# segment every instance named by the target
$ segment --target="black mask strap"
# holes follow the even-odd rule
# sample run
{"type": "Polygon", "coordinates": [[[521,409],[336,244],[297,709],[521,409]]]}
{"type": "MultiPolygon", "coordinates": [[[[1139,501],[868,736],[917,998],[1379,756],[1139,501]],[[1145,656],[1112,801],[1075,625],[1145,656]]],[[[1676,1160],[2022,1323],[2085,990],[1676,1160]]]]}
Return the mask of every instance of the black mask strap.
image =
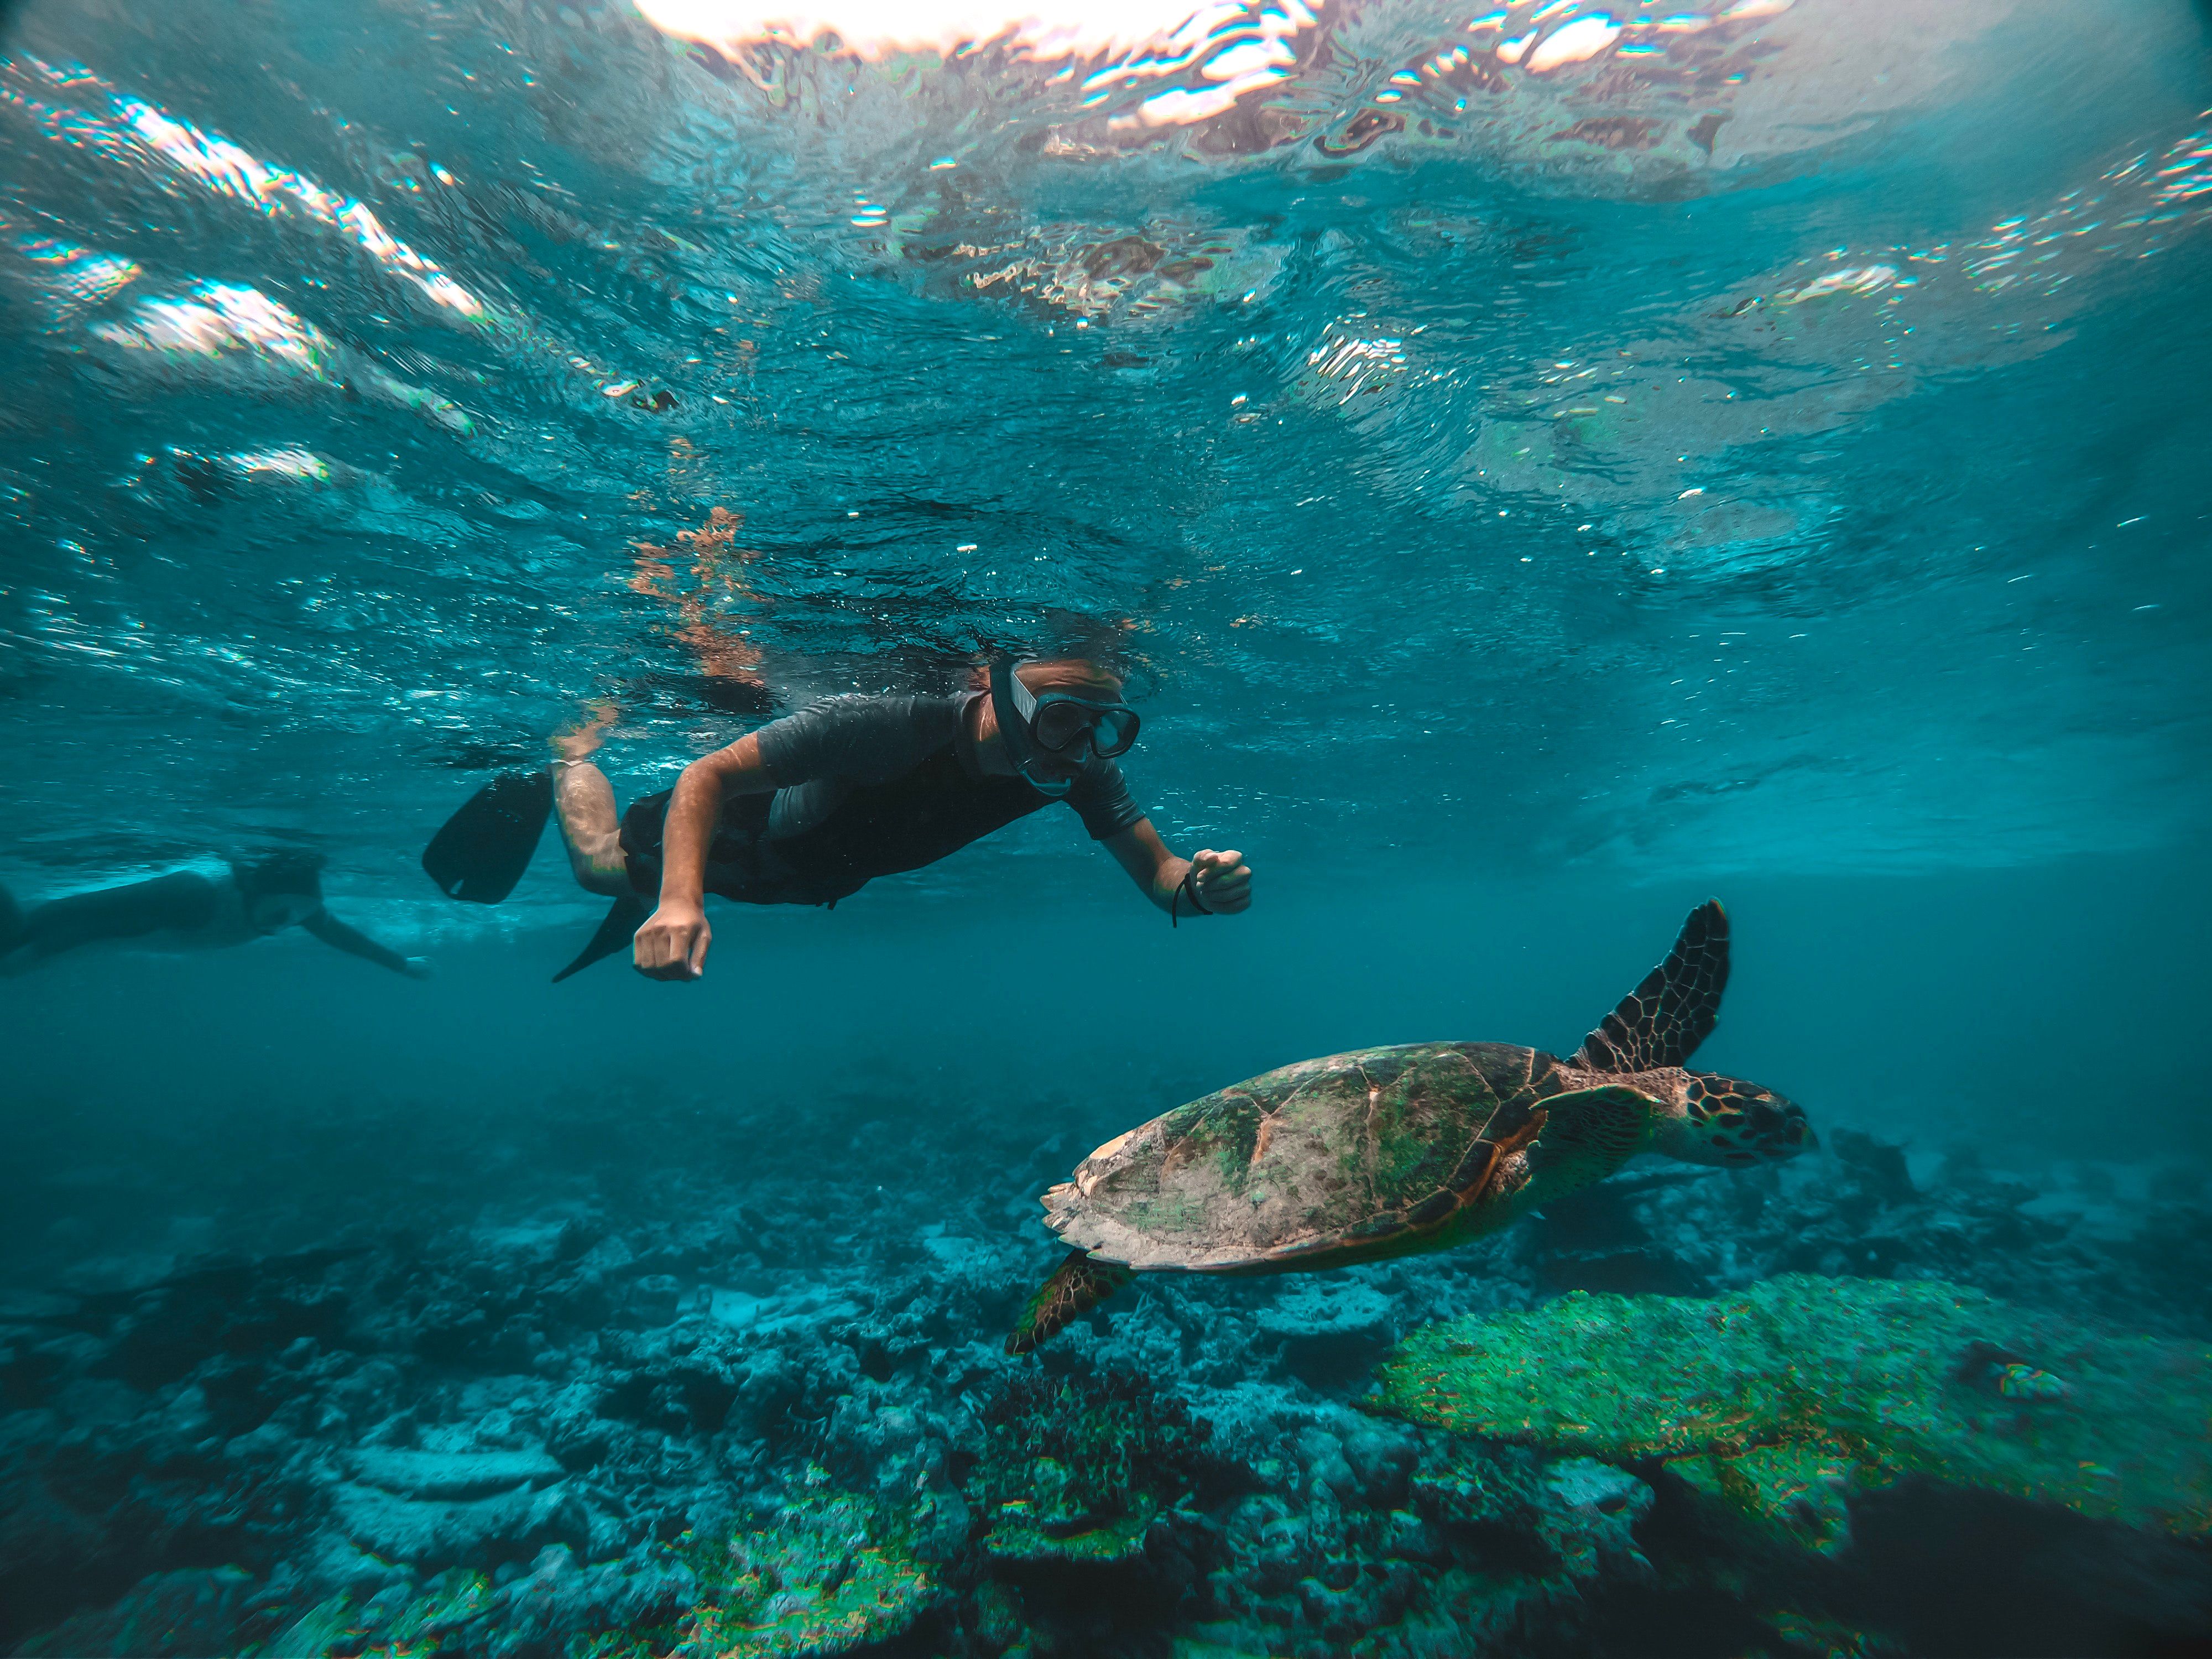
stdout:
{"type": "Polygon", "coordinates": [[[1036,751],[1030,737],[1028,721],[1018,708],[1014,684],[1012,659],[1001,657],[994,662],[989,674],[994,714],[1000,738],[1018,774],[1038,792],[1056,799],[1065,797],[1072,789],[1074,779],[1058,781],[1040,777],[1036,769],[1036,751]]]}

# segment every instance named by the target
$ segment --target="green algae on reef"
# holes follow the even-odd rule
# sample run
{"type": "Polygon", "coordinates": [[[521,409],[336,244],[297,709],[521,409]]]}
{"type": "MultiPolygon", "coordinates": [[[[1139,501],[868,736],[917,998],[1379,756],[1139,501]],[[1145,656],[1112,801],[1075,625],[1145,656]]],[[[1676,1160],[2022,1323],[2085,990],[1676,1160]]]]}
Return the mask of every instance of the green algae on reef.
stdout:
{"type": "Polygon", "coordinates": [[[699,1563],[702,1599],[686,1618],[675,1659],[814,1659],[872,1644],[905,1632],[938,1594],[929,1571],[908,1551],[903,1534],[866,1498],[828,1487],[814,1470],[815,1491],[788,1506],[771,1527],[732,1535],[725,1551],[699,1563]]]}
{"type": "MultiPolygon", "coordinates": [[[[869,1499],[831,1486],[816,1468],[770,1525],[734,1533],[721,1545],[685,1537],[670,1553],[690,1566],[696,1599],[674,1620],[578,1635],[566,1645],[567,1659],[830,1659],[904,1634],[939,1595],[932,1572],[908,1551],[906,1528],[869,1499]]],[[[436,1659],[438,1656],[482,1650],[483,1620],[498,1607],[498,1594],[483,1574],[455,1568],[394,1607],[362,1606],[343,1595],[319,1604],[258,1654],[258,1659],[436,1659]]]]}
{"type": "Polygon", "coordinates": [[[1107,1565],[1141,1556],[1152,1521],[1190,1493],[1209,1429],[1193,1419],[1179,1400],[1131,1372],[1112,1370],[1085,1376],[1019,1375],[1011,1380],[985,1413],[987,1438],[969,1490],[989,1528],[982,1547],[990,1559],[1012,1564],[1064,1563],[1107,1565]]]}
{"type": "Polygon", "coordinates": [[[1573,1292],[1537,1310],[1431,1324],[1406,1339],[1381,1369],[1370,1408],[1451,1430],[1621,1463],[1657,1460],[1697,1491],[1766,1530],[1829,1553],[1849,1541],[1847,1499],[1911,1476],[2067,1506],[2086,1515],[2190,1537],[2212,1532],[2212,1352],[2025,1310],[1947,1282],[1835,1279],[1791,1273],[1715,1300],[1573,1292]]]}

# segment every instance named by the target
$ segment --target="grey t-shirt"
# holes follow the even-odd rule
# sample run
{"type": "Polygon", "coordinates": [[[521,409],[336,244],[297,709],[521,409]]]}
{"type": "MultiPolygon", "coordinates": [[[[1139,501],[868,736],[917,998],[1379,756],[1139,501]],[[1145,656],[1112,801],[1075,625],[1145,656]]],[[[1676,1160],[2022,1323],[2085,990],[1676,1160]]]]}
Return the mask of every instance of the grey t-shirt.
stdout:
{"type": "MultiPolygon", "coordinates": [[[[968,736],[967,710],[984,692],[969,692],[949,696],[848,695],[830,697],[756,731],[765,769],[779,787],[769,808],[767,833],[770,841],[793,838],[822,823],[856,787],[890,782],[945,747],[953,746],[969,775],[981,777],[968,736]]],[[[1115,762],[1091,756],[1064,799],[1076,811],[1093,840],[1104,840],[1143,819],[1115,762]]]]}

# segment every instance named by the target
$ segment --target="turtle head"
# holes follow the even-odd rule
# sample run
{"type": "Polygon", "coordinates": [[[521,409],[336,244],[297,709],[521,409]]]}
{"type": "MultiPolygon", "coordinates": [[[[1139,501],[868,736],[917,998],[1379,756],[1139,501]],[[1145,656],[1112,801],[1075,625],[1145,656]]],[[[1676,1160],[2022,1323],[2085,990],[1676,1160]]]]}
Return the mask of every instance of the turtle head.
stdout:
{"type": "Polygon", "coordinates": [[[1678,1071],[1669,1110],[1659,1125],[1655,1150],[1682,1161],[1707,1165],[1741,1167],[1789,1159],[1817,1144],[1805,1114],[1796,1104],[1761,1085],[1711,1073],[1678,1071]]]}

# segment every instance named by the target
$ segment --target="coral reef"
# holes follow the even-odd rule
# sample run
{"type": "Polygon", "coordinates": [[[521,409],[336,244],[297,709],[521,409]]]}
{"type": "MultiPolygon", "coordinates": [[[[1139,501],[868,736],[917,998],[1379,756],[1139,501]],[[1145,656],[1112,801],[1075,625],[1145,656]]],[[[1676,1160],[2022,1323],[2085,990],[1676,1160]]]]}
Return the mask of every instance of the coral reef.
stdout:
{"type": "Polygon", "coordinates": [[[1786,1274],[1715,1301],[1572,1292],[1540,1310],[1430,1326],[1409,1337],[1379,1372],[1376,1407],[1446,1428],[1625,1463],[1656,1460],[1696,1490],[1825,1551],[1848,1543],[1848,1498],[1910,1476],[2069,1507],[2093,1516],[2193,1536],[2212,1530],[2212,1350],[2136,1337],[2016,1309],[1976,1291],[1942,1283],[1833,1280],[1786,1274]]]}
{"type": "Polygon", "coordinates": [[[1008,1562],[1115,1562],[1140,1554],[1152,1521],[1191,1492],[1207,1425],[1194,1423],[1181,1401],[1159,1393],[1128,1370],[1096,1373],[1017,1374],[983,1414],[984,1449],[970,1485],[988,1529],[983,1546],[991,1556],[1008,1562]]]}
{"type": "Polygon", "coordinates": [[[865,1498],[821,1487],[825,1478],[818,1468],[808,1471],[816,1490],[784,1509],[771,1526],[734,1534],[720,1559],[702,1565],[701,1601],[691,1609],[673,1652],[683,1659],[809,1659],[849,1651],[902,1634],[911,1627],[937,1593],[927,1568],[908,1552],[908,1539],[865,1498]]]}
{"type": "Polygon", "coordinates": [[[1652,1504],[1651,1488],[1635,1476],[1587,1459],[1548,1460],[1516,1449],[1409,1434],[1383,1425],[1316,1425],[1299,1435],[1287,1480],[1262,1465],[1263,1490],[1243,1496],[1227,1510],[1206,1597],[1194,1610],[1193,1634],[1229,1652],[1297,1656],[1297,1659],[1382,1658],[1516,1649],[1540,1636],[1561,1640],[1577,1630],[1588,1611],[1584,1595],[1610,1575],[1639,1582],[1650,1571],[1634,1543],[1633,1527],[1652,1504]]]}
{"type": "MultiPolygon", "coordinates": [[[[314,1606],[264,1644],[248,1644],[243,1659],[434,1659],[441,1656],[540,1651],[555,1637],[573,1659],[821,1659],[872,1646],[908,1632],[938,1595],[927,1568],[908,1552],[908,1533],[870,1500],[832,1487],[817,1465],[773,1520],[712,1545],[686,1535],[660,1552],[658,1573],[586,1573],[565,1544],[546,1547],[526,1574],[497,1585],[483,1573],[454,1568],[416,1586],[399,1581],[365,1598],[344,1592],[314,1606]]],[[[149,1583],[161,1593],[136,1592],[103,1624],[72,1620],[31,1645],[30,1652],[142,1651],[128,1644],[150,1619],[173,1619],[180,1598],[196,1607],[214,1589],[251,1582],[234,1569],[219,1586],[180,1582],[205,1576],[175,1574],[149,1583]]]]}
{"type": "MultiPolygon", "coordinates": [[[[89,1257],[76,1215],[19,1234],[0,1300],[0,1651],[611,1659],[816,1650],[969,1659],[1234,1655],[1412,1659],[1459,1653],[1641,1655],[1656,1620],[1695,1650],[1796,1656],[1884,1638],[1905,1652],[2150,1650],[2212,1620],[2212,1571],[2203,1542],[2110,1519],[2091,1481],[2075,1510],[1923,1479],[1847,1483],[1850,1542],[1807,1550],[1780,1489],[1797,1476],[1706,1444],[1633,1458],[1608,1442],[1525,1446],[1354,1408],[1391,1345],[1437,1321],[1607,1305],[1572,1289],[1720,1296],[1790,1271],[1844,1306],[1937,1294],[1911,1281],[1945,1279],[1962,1350],[1990,1343],[1957,1407],[1990,1423],[2084,1418],[2157,1383],[2114,1369],[2158,1344],[2076,1351],[2044,1328],[2091,1334],[2111,1310],[2193,1352],[2212,1334],[2212,1222],[2187,1174],[2081,1169],[2027,1178],[1832,1136],[1838,1156],[1740,1175],[1632,1171],[1469,1249],[1311,1277],[1137,1287],[1109,1322],[1077,1321],[1040,1360],[1008,1361],[998,1340],[1049,1255],[1026,1222],[1069,1152],[985,1110],[921,1139],[882,1133],[915,1094],[900,1087],[811,1102],[808,1145],[744,1116],[540,1103],[519,1123],[325,1136],[312,1167],[381,1197],[363,1219],[299,1171],[179,1166],[200,1215],[234,1182],[234,1257],[210,1260],[204,1227],[183,1244],[77,1190],[105,1254],[89,1257]],[[1784,1530],[1753,1535],[1742,1507],[1700,1496],[1694,1472],[1729,1463],[1773,1490],[1784,1530]],[[532,1133],[556,1147],[541,1166],[510,1162],[489,1206],[477,1172],[532,1133]]],[[[2129,1498],[2129,1450],[2081,1452],[2116,1471],[2129,1498]]]]}

